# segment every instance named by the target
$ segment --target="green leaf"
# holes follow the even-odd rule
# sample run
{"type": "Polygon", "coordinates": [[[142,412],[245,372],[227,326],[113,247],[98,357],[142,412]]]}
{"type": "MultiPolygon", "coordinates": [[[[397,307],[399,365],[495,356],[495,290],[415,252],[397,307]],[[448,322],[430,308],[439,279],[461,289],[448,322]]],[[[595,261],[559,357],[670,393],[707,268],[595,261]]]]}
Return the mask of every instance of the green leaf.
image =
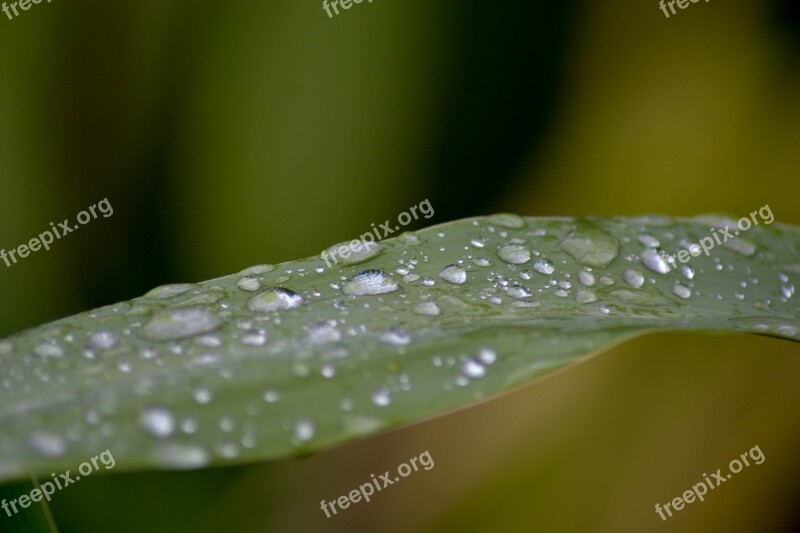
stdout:
{"type": "Polygon", "coordinates": [[[458,408],[527,382],[631,336],[666,330],[758,333],[797,340],[799,310],[792,283],[800,276],[800,234],[796,228],[763,223],[724,243],[723,227],[733,235],[737,222],[716,215],[687,220],[656,216],[626,219],[522,218],[512,214],[452,222],[357,248],[346,261],[329,268],[321,257],[262,267],[202,283],[164,286],[142,297],[51,323],[0,341],[0,479],[65,470],[109,450],[116,461],[115,471],[149,468],[191,468],[300,455],[458,408]],[[672,267],[658,251],[675,254],[703,238],[709,251],[672,267]]]}

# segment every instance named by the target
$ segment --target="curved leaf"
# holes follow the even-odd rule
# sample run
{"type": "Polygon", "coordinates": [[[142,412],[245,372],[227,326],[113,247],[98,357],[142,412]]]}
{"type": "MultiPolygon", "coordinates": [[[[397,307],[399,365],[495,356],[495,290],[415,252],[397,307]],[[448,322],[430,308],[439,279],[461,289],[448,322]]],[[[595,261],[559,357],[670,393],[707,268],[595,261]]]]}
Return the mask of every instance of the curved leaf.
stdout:
{"type": "Polygon", "coordinates": [[[512,214],[452,222],[357,248],[344,263],[330,267],[319,257],[252,269],[204,283],[163,286],[142,297],[54,322],[0,341],[0,480],[70,468],[108,449],[117,461],[116,471],[145,468],[190,468],[303,454],[454,409],[519,385],[625,338],[657,330],[697,330],[758,333],[798,340],[798,307],[792,282],[800,275],[800,234],[795,228],[762,224],[672,268],[659,250],[673,255],[725,227],[733,235],[736,222],[716,215],[687,220],[656,216],[626,219],[522,218],[512,214]]]}

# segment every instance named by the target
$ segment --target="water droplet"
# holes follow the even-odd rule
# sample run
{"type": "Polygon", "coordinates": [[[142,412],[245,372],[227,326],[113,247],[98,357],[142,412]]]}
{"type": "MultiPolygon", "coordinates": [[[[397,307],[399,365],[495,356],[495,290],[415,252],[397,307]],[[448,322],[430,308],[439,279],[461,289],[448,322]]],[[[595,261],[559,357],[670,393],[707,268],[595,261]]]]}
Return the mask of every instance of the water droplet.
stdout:
{"type": "Polygon", "coordinates": [[[481,348],[478,354],[478,358],[481,363],[485,365],[489,365],[493,364],[496,360],[496,355],[495,351],[489,348],[481,348]]]}
{"type": "Polygon", "coordinates": [[[637,240],[644,246],[648,248],[656,248],[660,246],[660,242],[657,238],[650,234],[642,234],[637,236],[637,240]]]}
{"type": "Polygon", "coordinates": [[[60,358],[64,356],[64,352],[63,348],[59,345],[51,343],[43,343],[36,346],[33,350],[35,354],[41,357],[48,358],[60,358]]]}
{"type": "Polygon", "coordinates": [[[49,457],[59,457],[65,455],[67,448],[66,441],[60,436],[56,434],[42,430],[37,430],[29,436],[28,443],[32,451],[40,456],[49,457]]]}
{"type": "Polygon", "coordinates": [[[392,327],[381,335],[381,341],[392,346],[405,346],[411,343],[411,336],[405,331],[396,327],[392,327]]]}
{"type": "Polygon", "coordinates": [[[795,291],[794,285],[789,283],[781,286],[781,292],[784,298],[788,299],[792,297],[795,291]]]}
{"type": "Polygon", "coordinates": [[[103,331],[92,334],[89,341],[92,347],[102,349],[109,349],[116,345],[117,340],[113,333],[109,331],[103,331]]]}
{"type": "Polygon", "coordinates": [[[192,284],[171,284],[154,288],[145,294],[142,298],[153,299],[166,299],[175,297],[188,291],[197,286],[192,284]]]}
{"type": "Polygon", "coordinates": [[[634,288],[641,288],[644,282],[644,276],[639,272],[635,270],[631,269],[627,269],[623,274],[622,278],[628,285],[634,288]]]}
{"type": "Polygon", "coordinates": [[[519,215],[508,213],[502,213],[493,215],[487,217],[487,221],[492,224],[512,229],[520,229],[525,227],[525,220],[519,215]]]}
{"type": "Polygon", "coordinates": [[[619,244],[617,240],[593,223],[589,222],[580,222],[577,228],[559,244],[560,248],[582,264],[594,267],[607,267],[618,255],[619,244]]]}
{"type": "Polygon", "coordinates": [[[380,389],[372,394],[372,402],[375,406],[380,407],[385,407],[389,405],[391,401],[390,394],[386,389],[380,389]]]}
{"type": "Polygon", "coordinates": [[[343,292],[348,295],[375,295],[393,292],[399,289],[399,285],[392,278],[389,274],[381,270],[373,269],[369,269],[358,273],[344,285],[343,292]]]}
{"type": "Polygon", "coordinates": [[[673,293],[679,297],[683,299],[687,299],[691,296],[692,292],[691,288],[688,287],[681,284],[676,284],[673,288],[673,293]]]}
{"type": "Polygon", "coordinates": [[[486,375],[486,368],[480,363],[472,359],[468,359],[463,363],[462,368],[462,374],[469,378],[480,378],[486,375]]]}
{"type": "Polygon", "coordinates": [[[291,290],[283,287],[274,287],[265,292],[258,295],[249,300],[248,307],[251,311],[263,313],[295,309],[301,306],[304,301],[303,297],[291,290]]]}
{"type": "Polygon", "coordinates": [[[723,242],[723,246],[742,255],[751,256],[755,254],[757,248],[755,242],[744,237],[737,237],[723,242]]]}
{"type": "Polygon", "coordinates": [[[587,271],[582,270],[578,272],[578,279],[581,284],[585,286],[590,287],[594,286],[595,282],[595,277],[592,273],[587,271]]]}
{"type": "Polygon", "coordinates": [[[683,265],[681,268],[681,272],[684,277],[688,280],[692,280],[695,276],[695,272],[692,268],[687,265],[683,265]]]}
{"type": "Polygon", "coordinates": [[[511,297],[517,299],[521,299],[532,296],[532,292],[527,288],[523,286],[519,285],[513,285],[506,290],[506,293],[511,297]]]}
{"type": "Polygon", "coordinates": [[[548,259],[543,258],[539,259],[535,262],[533,267],[535,271],[539,273],[548,275],[552,274],[555,270],[553,263],[548,259]]]}
{"type": "Polygon", "coordinates": [[[310,326],[306,338],[307,342],[318,345],[341,341],[341,334],[337,326],[337,322],[334,320],[328,320],[323,322],[310,326]]]}
{"type": "Polygon", "coordinates": [[[296,440],[302,443],[307,442],[313,438],[316,432],[314,424],[309,420],[305,419],[301,419],[296,422],[294,429],[294,436],[296,440]]]}
{"type": "Polygon", "coordinates": [[[325,365],[323,365],[320,370],[320,373],[324,378],[329,379],[333,378],[335,375],[335,367],[329,364],[325,365]]]}
{"type": "Polygon", "coordinates": [[[482,237],[475,237],[470,240],[470,244],[474,247],[477,248],[482,248],[484,247],[486,243],[486,239],[482,237]]]}
{"type": "Polygon", "coordinates": [[[512,243],[503,245],[498,252],[498,256],[505,262],[511,264],[523,264],[529,262],[531,259],[531,253],[528,248],[520,244],[510,244],[512,243]]]}
{"type": "Polygon", "coordinates": [[[268,389],[264,391],[263,396],[264,401],[268,403],[275,403],[280,401],[280,394],[272,389],[268,389]]]}
{"type": "Polygon", "coordinates": [[[653,248],[649,248],[640,253],[640,259],[643,265],[652,271],[663,274],[668,273],[671,268],[659,252],[659,250],[653,248]]]}
{"type": "Polygon", "coordinates": [[[261,286],[257,278],[253,277],[244,277],[239,279],[237,283],[238,288],[245,291],[252,292],[259,290],[261,286]]]}
{"type": "Polygon", "coordinates": [[[152,320],[141,329],[141,335],[150,340],[163,341],[176,340],[190,337],[215,330],[221,326],[223,322],[217,315],[200,309],[184,309],[169,311],[155,315],[152,320]]]}
{"type": "Polygon", "coordinates": [[[167,467],[179,469],[192,469],[204,467],[208,464],[209,460],[207,451],[199,446],[179,443],[171,443],[165,443],[154,450],[153,456],[156,463],[167,467]]]}
{"type": "Polygon", "coordinates": [[[175,427],[175,419],[171,412],[165,407],[148,407],[141,413],[139,421],[142,429],[148,434],[157,438],[166,438],[173,434],[175,427]]]}
{"type": "Polygon", "coordinates": [[[416,314],[430,316],[437,316],[441,314],[441,310],[438,305],[434,302],[430,301],[426,301],[418,304],[415,306],[414,311],[416,314]]]}
{"type": "Polygon", "coordinates": [[[323,254],[327,254],[332,257],[335,262],[340,263],[344,266],[358,264],[378,255],[382,252],[382,245],[376,242],[354,240],[335,245],[327,249],[323,254]]]}
{"type": "Polygon", "coordinates": [[[590,290],[584,289],[578,289],[575,295],[575,299],[576,303],[581,304],[591,303],[596,301],[599,299],[594,292],[590,290]]]}
{"type": "Polygon", "coordinates": [[[193,396],[194,399],[198,404],[203,405],[209,404],[213,400],[213,395],[210,389],[206,388],[201,388],[194,391],[193,396]]]}
{"type": "Polygon", "coordinates": [[[267,333],[264,331],[252,331],[247,333],[246,333],[240,338],[240,342],[246,345],[255,347],[262,346],[266,343],[267,339],[267,333]]]}
{"type": "Polygon", "coordinates": [[[245,276],[255,276],[260,275],[274,271],[277,268],[273,265],[263,264],[253,266],[241,271],[238,275],[245,276]]]}
{"type": "Polygon", "coordinates": [[[443,268],[440,273],[440,277],[446,281],[455,284],[462,284],[466,282],[467,278],[467,274],[463,267],[454,263],[443,268]]]}

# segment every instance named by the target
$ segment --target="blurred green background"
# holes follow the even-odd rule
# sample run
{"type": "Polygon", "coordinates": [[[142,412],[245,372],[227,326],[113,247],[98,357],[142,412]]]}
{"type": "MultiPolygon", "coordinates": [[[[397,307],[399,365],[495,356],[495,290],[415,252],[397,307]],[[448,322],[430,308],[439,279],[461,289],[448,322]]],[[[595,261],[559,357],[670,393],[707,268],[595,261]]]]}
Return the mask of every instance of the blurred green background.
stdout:
{"type": "MultiPolygon", "coordinates": [[[[158,284],[209,279],[259,263],[274,263],[315,254],[332,243],[350,239],[427,198],[437,212],[426,224],[505,210],[530,215],[630,215],[660,213],[682,216],[724,211],[740,217],[768,203],[779,222],[800,224],[800,9],[796,0],[699,2],[667,19],[656,2],[375,0],[328,18],[319,1],[55,0],[33,6],[12,21],[0,15],[0,248],[11,249],[106,197],[114,207],[113,217],[99,219],[8,269],[0,262],[0,336],[86,309],[137,296],[158,284]]],[[[796,344],[758,337],[670,334],[642,338],[488,403],[302,459],[203,471],[93,477],[57,495],[51,507],[63,532],[182,531],[800,531],[800,350],[796,344]],[[653,510],[656,502],[666,502],[756,444],[767,459],[663,523],[653,510]],[[327,520],[318,505],[429,449],[436,465],[327,520]]]]}

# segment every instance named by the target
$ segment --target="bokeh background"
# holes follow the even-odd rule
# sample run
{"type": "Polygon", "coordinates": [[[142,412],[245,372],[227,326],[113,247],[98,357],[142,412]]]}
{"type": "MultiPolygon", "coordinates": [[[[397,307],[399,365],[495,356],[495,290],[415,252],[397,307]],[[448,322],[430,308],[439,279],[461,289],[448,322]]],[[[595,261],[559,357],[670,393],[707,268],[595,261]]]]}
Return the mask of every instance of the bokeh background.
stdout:
{"type": "MultiPolygon", "coordinates": [[[[314,255],[331,243],[347,240],[427,198],[437,213],[425,224],[505,210],[530,215],[746,214],[768,203],[779,222],[800,224],[800,8],[795,0],[738,0],[697,2],[667,20],[654,0],[496,0],[492,2],[373,0],[329,19],[318,0],[85,0],[55,0],[34,6],[12,21],[0,13],[0,247],[10,249],[106,197],[114,207],[114,216],[97,220],[10,268],[0,263],[0,337],[69,314],[140,295],[157,284],[214,278],[249,266],[314,255]]],[[[146,473],[93,477],[57,495],[51,508],[63,532],[152,531],[476,531],[780,531],[800,531],[800,348],[795,344],[762,337],[661,334],[637,339],[537,383],[477,406],[302,459],[180,473],[146,473]],[[332,498],[428,449],[436,465],[329,519],[319,510],[319,500],[332,498]],[[663,523],[653,509],[756,444],[767,459],[663,523]]]]}

